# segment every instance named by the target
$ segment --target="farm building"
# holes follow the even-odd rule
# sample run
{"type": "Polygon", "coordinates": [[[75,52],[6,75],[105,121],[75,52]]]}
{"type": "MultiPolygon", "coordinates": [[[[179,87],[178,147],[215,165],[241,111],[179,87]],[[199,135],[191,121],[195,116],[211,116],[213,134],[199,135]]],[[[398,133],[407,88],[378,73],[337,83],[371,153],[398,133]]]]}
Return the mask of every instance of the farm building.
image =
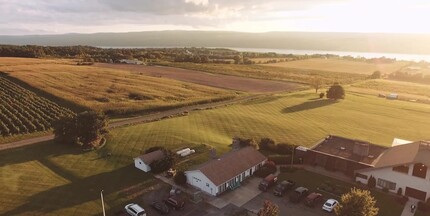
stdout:
{"type": "Polygon", "coordinates": [[[356,170],[373,167],[373,162],[388,148],[373,144],[368,142],[330,135],[321,140],[311,148],[307,150],[303,158],[305,164],[316,166],[319,166],[331,171],[339,171],[344,173],[349,176],[353,177],[355,169],[356,170]]]}
{"type": "Polygon", "coordinates": [[[131,64],[142,65],[146,64],[145,63],[136,59],[123,59],[119,60],[120,63],[131,64]]]}
{"type": "Polygon", "coordinates": [[[164,152],[162,150],[158,150],[140,156],[135,158],[134,157],[135,167],[137,168],[144,171],[145,172],[149,172],[151,169],[150,164],[153,162],[164,158],[165,156],[164,152]]]}
{"type": "Polygon", "coordinates": [[[226,154],[221,157],[207,162],[192,170],[186,171],[185,174],[187,178],[187,183],[211,195],[216,196],[227,190],[239,187],[241,182],[252,175],[257,170],[267,161],[267,158],[258,151],[252,147],[245,147],[240,149],[234,150],[226,154]]]}
{"type": "Polygon", "coordinates": [[[376,179],[376,187],[383,189],[385,188],[392,192],[397,192],[399,191],[404,195],[424,201],[430,198],[430,141],[419,141],[412,143],[397,145],[390,148],[383,152],[381,156],[374,162],[372,167],[355,171],[355,180],[367,184],[369,178],[372,176],[376,179]]]}

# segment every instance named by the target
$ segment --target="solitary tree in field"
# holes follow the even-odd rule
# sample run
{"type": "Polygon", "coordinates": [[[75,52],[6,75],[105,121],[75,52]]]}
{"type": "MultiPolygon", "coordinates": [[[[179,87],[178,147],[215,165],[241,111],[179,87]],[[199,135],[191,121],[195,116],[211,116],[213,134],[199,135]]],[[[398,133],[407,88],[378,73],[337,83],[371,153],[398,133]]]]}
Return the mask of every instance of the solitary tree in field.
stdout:
{"type": "Polygon", "coordinates": [[[323,80],[319,77],[315,76],[311,79],[310,83],[312,87],[316,90],[316,94],[317,93],[319,89],[323,86],[323,80]]]}
{"type": "Polygon", "coordinates": [[[371,196],[370,191],[353,188],[350,192],[342,195],[340,203],[335,208],[335,212],[337,216],[376,216],[379,210],[376,206],[375,208],[376,200],[371,196]]]}
{"type": "Polygon", "coordinates": [[[260,209],[257,215],[260,216],[278,216],[279,214],[279,207],[275,204],[268,200],[267,199],[264,203],[263,208],[260,209]]]}
{"type": "Polygon", "coordinates": [[[338,83],[334,83],[329,89],[327,92],[326,97],[330,99],[336,99],[334,100],[340,99],[344,99],[345,97],[345,92],[343,87],[338,83]]]}
{"type": "Polygon", "coordinates": [[[371,74],[369,78],[372,79],[380,79],[381,77],[381,72],[379,71],[374,71],[372,74],[372,76],[371,74]]]}
{"type": "Polygon", "coordinates": [[[108,120],[104,114],[92,111],[87,112],[89,111],[78,114],[77,116],[71,116],[63,117],[56,121],[53,126],[54,128],[55,139],[60,143],[73,144],[78,144],[86,147],[93,146],[97,146],[102,136],[108,132],[107,130],[108,120]]]}

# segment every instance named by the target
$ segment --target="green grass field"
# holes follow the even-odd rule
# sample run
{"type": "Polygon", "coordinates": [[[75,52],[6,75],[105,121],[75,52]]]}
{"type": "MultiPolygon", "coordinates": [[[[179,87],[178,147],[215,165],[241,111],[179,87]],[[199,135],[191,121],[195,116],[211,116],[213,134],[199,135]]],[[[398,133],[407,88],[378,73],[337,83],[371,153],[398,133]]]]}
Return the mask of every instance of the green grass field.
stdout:
{"type": "Polygon", "coordinates": [[[168,62],[159,64],[167,66],[203,71],[211,73],[230,75],[254,78],[260,79],[277,80],[289,81],[307,84],[314,77],[319,77],[326,83],[340,82],[344,84],[348,83],[352,83],[356,81],[366,79],[364,78],[368,75],[356,73],[348,73],[324,70],[303,68],[293,68],[273,66],[263,65],[247,65],[225,64],[207,64],[185,63],[168,62]]]}
{"type": "MultiPolygon", "coordinates": [[[[373,96],[358,94],[347,94],[345,101],[334,102],[316,99],[316,95],[310,91],[277,95],[244,103],[211,110],[193,111],[187,116],[114,129],[111,133],[106,147],[95,152],[83,153],[71,147],[51,143],[39,144],[19,149],[0,152],[0,210],[0,214],[13,215],[60,215],[92,215],[101,213],[99,191],[104,188],[107,207],[110,212],[119,209],[130,200],[134,199],[155,182],[152,177],[134,168],[132,158],[140,154],[148,147],[159,145],[173,149],[181,147],[197,147],[202,143],[216,147],[220,154],[228,150],[233,136],[252,137],[257,138],[270,137],[279,142],[286,142],[299,145],[310,146],[328,134],[332,134],[370,141],[378,144],[389,145],[394,137],[411,140],[428,139],[430,114],[429,105],[399,101],[390,101],[373,96]],[[107,157],[106,152],[111,152],[113,156],[107,157]]],[[[204,153],[196,157],[196,161],[204,161],[204,153]]]]}
{"type": "Polygon", "coordinates": [[[418,84],[414,83],[397,81],[385,80],[368,80],[366,81],[357,83],[350,85],[353,87],[370,90],[378,91],[381,93],[398,93],[398,94],[422,96],[430,99],[430,85],[418,84]]]}

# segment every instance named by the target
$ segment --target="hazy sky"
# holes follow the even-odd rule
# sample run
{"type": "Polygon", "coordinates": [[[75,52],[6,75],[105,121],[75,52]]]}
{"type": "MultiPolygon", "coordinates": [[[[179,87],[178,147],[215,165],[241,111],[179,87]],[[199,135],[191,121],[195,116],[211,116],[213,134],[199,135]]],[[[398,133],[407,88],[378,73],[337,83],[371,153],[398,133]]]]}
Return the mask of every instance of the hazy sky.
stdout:
{"type": "Polygon", "coordinates": [[[390,32],[413,33],[430,33],[430,0],[0,0],[0,34],[41,34],[115,32],[162,30],[221,30],[255,32],[278,31],[312,31],[335,32],[390,32]]]}

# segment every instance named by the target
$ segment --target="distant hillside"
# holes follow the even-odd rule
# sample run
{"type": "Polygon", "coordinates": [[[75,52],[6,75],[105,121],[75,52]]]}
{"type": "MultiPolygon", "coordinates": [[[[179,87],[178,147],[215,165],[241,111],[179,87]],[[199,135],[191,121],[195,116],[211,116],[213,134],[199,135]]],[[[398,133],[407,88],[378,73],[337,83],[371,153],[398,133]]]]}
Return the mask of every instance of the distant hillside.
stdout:
{"type": "Polygon", "coordinates": [[[220,47],[254,48],[314,50],[369,52],[403,53],[416,54],[430,54],[430,35],[421,34],[407,34],[357,33],[323,33],[301,32],[279,32],[257,33],[223,32],[217,31],[148,31],[148,32],[114,33],[76,34],[52,35],[5,36],[0,36],[0,44],[5,44],[24,45],[28,44],[37,45],[65,46],[70,45],[83,45],[113,47],[220,47]]]}

